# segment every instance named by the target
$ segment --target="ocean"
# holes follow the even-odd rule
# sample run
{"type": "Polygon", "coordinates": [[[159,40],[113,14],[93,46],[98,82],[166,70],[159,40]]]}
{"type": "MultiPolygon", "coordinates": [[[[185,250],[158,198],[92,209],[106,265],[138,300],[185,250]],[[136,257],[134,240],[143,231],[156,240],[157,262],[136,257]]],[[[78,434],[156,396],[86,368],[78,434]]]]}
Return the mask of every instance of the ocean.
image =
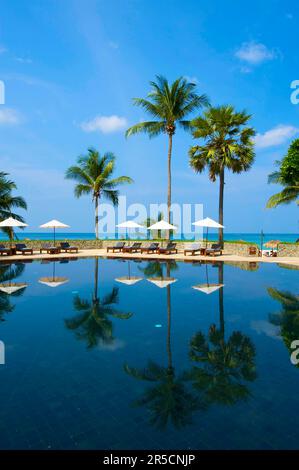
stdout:
{"type": "MultiPolygon", "coordinates": [[[[247,242],[260,244],[261,240],[261,233],[224,233],[224,237],[225,241],[237,241],[241,240],[247,242]]],[[[71,232],[69,233],[56,231],[56,240],[66,240],[64,239],[74,240],[78,239],[83,240],[90,240],[95,239],[95,233],[77,232],[71,232]]],[[[53,232],[24,232],[18,231],[16,234],[19,240],[53,240],[53,232]]],[[[296,242],[299,238],[299,234],[275,233],[264,233],[264,243],[270,240],[279,240],[282,242],[296,242]]],[[[124,238],[126,236],[122,233],[120,234],[100,234],[99,238],[106,239],[124,238]]],[[[188,234],[183,236],[179,234],[175,234],[173,238],[189,241],[194,240],[194,234],[188,234]]],[[[213,241],[217,241],[219,235],[215,232],[211,232],[209,235],[209,240],[213,241]]],[[[147,237],[143,233],[138,235],[134,234],[130,237],[135,239],[138,238],[141,240],[147,237]]],[[[7,236],[1,232],[0,235],[0,240],[7,240],[7,236]]],[[[196,235],[196,239],[200,239],[197,233],[196,235]]]]}

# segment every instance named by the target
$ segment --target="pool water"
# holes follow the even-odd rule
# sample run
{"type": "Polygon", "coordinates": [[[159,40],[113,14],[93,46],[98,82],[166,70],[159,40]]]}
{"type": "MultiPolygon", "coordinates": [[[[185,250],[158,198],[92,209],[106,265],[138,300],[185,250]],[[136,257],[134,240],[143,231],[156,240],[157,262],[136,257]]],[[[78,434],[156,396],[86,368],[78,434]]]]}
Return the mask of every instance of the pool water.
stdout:
{"type": "Polygon", "coordinates": [[[299,447],[299,367],[291,363],[291,342],[299,337],[299,308],[298,269],[272,264],[243,264],[163,262],[143,262],[105,259],[86,259],[0,265],[0,339],[5,347],[5,364],[0,366],[0,449],[294,449],[299,447]]]}

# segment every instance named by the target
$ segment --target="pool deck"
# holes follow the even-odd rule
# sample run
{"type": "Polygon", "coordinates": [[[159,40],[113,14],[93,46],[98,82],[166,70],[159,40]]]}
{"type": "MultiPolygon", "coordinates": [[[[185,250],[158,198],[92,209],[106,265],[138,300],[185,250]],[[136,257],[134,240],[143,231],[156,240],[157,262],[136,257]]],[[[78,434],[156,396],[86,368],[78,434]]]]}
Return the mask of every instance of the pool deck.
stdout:
{"type": "Polygon", "coordinates": [[[184,256],[183,252],[179,252],[178,254],[165,255],[151,254],[144,254],[136,253],[132,254],[124,253],[107,253],[106,249],[88,249],[84,250],[81,250],[77,253],[62,253],[53,255],[36,253],[35,251],[33,255],[28,255],[0,256],[0,262],[13,261],[40,260],[45,260],[69,258],[101,257],[115,259],[125,259],[164,260],[191,261],[209,261],[238,262],[250,262],[281,263],[295,266],[299,266],[299,257],[269,257],[265,256],[261,257],[251,256],[240,256],[223,252],[222,256],[214,256],[190,255],[184,256]]]}

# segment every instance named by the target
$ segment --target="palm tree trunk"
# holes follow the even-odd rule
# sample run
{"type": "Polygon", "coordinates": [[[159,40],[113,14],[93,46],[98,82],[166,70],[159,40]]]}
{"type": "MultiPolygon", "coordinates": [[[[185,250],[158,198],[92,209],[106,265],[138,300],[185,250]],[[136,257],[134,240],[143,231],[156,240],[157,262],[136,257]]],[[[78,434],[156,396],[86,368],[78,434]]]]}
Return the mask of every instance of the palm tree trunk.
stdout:
{"type": "MultiPolygon", "coordinates": [[[[168,223],[171,223],[171,166],[172,146],[172,134],[169,134],[168,149],[168,185],[167,204],[167,219],[168,223]]],[[[170,232],[168,229],[167,234],[167,238],[170,239],[170,232]]]]}
{"type": "Polygon", "coordinates": [[[95,260],[94,280],[94,300],[95,302],[98,298],[98,257],[96,257],[95,260]]]}
{"type": "MultiPolygon", "coordinates": [[[[167,336],[167,345],[168,363],[168,367],[169,371],[172,371],[172,361],[171,340],[171,294],[170,285],[168,285],[166,289],[167,289],[167,319],[168,323],[167,336]]],[[[171,266],[167,265],[167,276],[169,279],[170,275],[170,267],[171,266]]]]}
{"type": "Polygon", "coordinates": [[[98,215],[99,201],[99,197],[97,196],[95,196],[95,229],[96,239],[98,239],[98,215]]]}
{"type": "MultiPolygon", "coordinates": [[[[219,198],[219,222],[222,226],[223,224],[223,215],[224,195],[224,183],[225,185],[224,178],[224,168],[222,168],[220,172],[219,179],[220,179],[219,198]]],[[[221,246],[222,249],[223,247],[223,228],[219,228],[219,243],[221,246]]]]}
{"type": "MultiPolygon", "coordinates": [[[[220,330],[224,340],[225,327],[224,320],[224,298],[223,287],[222,287],[218,290],[219,294],[219,312],[220,330]]],[[[219,284],[223,284],[224,275],[223,270],[224,272],[224,263],[220,262],[218,269],[218,282],[219,284]]]]}

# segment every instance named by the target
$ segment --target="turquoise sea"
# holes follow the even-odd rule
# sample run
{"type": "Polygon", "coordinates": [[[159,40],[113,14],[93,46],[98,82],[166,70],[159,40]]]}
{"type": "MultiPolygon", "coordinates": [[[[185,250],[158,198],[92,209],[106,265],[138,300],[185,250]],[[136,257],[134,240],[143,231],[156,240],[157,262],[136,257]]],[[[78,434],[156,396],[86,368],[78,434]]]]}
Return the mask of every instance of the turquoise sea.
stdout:
{"type": "MultiPolygon", "coordinates": [[[[242,240],[248,242],[260,244],[261,242],[261,233],[225,233],[224,237],[226,241],[233,241],[242,240]]],[[[56,231],[56,240],[62,240],[69,239],[74,240],[79,239],[90,240],[95,239],[94,233],[78,232],[73,232],[69,233],[56,231]]],[[[22,232],[16,232],[19,240],[23,240],[27,239],[32,240],[48,240],[53,238],[53,232],[22,232]]],[[[296,242],[299,238],[299,234],[277,233],[264,233],[264,243],[270,240],[279,240],[282,242],[296,242]]],[[[100,234],[100,238],[108,239],[125,238],[125,233],[113,234],[106,234],[100,234]]],[[[186,235],[176,234],[173,238],[185,240],[194,240],[194,234],[184,234],[186,235]]],[[[209,235],[209,239],[216,241],[218,237],[217,232],[211,233],[209,235]]],[[[138,238],[142,239],[147,236],[143,233],[142,234],[132,235],[132,238],[138,238]]],[[[0,233],[0,240],[7,240],[6,234],[0,233]]],[[[198,239],[198,234],[196,234],[196,239],[198,239]]]]}

